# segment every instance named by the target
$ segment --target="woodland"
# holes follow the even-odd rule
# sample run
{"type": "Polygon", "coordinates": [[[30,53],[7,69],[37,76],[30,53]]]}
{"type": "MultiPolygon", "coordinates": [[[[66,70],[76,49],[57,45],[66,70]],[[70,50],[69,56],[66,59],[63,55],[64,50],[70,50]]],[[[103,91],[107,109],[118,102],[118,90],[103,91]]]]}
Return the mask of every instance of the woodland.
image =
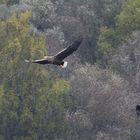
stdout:
{"type": "Polygon", "coordinates": [[[0,140],[140,140],[140,117],[136,112],[136,105],[140,104],[140,0],[0,0],[0,140]],[[47,55],[52,55],[66,47],[74,41],[79,35],[84,38],[82,44],[76,52],[67,58],[68,64],[67,68],[63,69],[57,66],[51,65],[42,65],[29,63],[25,63],[24,59],[39,59],[47,55]]]}

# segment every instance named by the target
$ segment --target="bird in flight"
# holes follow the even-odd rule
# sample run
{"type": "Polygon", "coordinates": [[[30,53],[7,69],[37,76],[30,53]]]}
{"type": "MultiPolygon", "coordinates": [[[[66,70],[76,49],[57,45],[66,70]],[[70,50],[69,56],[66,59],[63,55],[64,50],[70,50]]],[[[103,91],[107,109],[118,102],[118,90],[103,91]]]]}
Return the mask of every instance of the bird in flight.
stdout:
{"type": "Polygon", "coordinates": [[[30,63],[28,62],[42,64],[44,65],[47,64],[51,64],[55,65],[60,66],[63,68],[66,68],[68,63],[69,62],[64,61],[64,59],[70,55],[75,51],[77,50],[80,45],[82,41],[82,39],[77,39],[79,40],[74,41],[70,46],[64,49],[55,55],[53,56],[46,56],[42,59],[34,60],[26,60],[25,58],[25,62],[30,63]]]}

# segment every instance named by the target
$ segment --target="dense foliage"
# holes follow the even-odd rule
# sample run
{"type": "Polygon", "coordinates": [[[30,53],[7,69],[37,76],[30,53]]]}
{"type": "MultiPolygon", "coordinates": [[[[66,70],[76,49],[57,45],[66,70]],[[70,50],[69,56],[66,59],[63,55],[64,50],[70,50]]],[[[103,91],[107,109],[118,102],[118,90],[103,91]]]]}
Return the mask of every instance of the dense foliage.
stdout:
{"type": "Polygon", "coordinates": [[[7,140],[30,139],[49,139],[54,137],[52,132],[56,131],[59,137],[63,131],[66,131],[66,126],[63,115],[63,110],[68,103],[69,103],[67,95],[69,88],[69,84],[63,80],[58,79],[54,82],[49,80],[48,75],[48,71],[42,67],[35,65],[27,64],[24,62],[24,58],[38,58],[42,57],[46,54],[45,43],[45,38],[43,34],[36,36],[31,36],[29,33],[29,29],[31,26],[29,20],[31,13],[29,12],[21,13],[19,17],[13,16],[4,21],[0,21],[0,30],[1,28],[0,36],[1,40],[0,41],[0,95],[0,134],[3,139],[7,140]]]}
{"type": "Polygon", "coordinates": [[[117,49],[122,43],[127,42],[127,40],[131,37],[133,32],[139,30],[140,28],[140,17],[139,19],[140,13],[140,1],[138,0],[128,0],[123,3],[123,4],[121,12],[116,16],[115,27],[110,27],[112,28],[105,26],[107,27],[101,27],[100,33],[98,41],[98,46],[97,50],[98,54],[98,58],[102,66],[103,65],[107,65],[107,62],[110,58],[110,54],[111,54],[117,50],[117,49]]]}
{"type": "Polygon", "coordinates": [[[140,37],[140,0],[50,0],[0,0],[0,7],[0,140],[140,140],[140,125],[139,118],[136,114],[135,110],[135,106],[140,103],[140,37]],[[64,69],[49,65],[45,67],[40,65],[25,63],[23,59],[37,59],[49,54],[54,54],[69,44],[79,36],[83,36],[83,43],[75,54],[68,58],[68,67],[64,69]]]}

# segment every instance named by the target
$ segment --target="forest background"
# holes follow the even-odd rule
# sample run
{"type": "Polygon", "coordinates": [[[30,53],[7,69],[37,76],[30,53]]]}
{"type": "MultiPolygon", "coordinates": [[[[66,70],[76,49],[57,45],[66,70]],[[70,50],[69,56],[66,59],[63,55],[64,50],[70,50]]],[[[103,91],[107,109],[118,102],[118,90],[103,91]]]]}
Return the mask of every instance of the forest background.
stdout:
{"type": "Polygon", "coordinates": [[[140,103],[140,26],[140,0],[0,0],[0,140],[140,140],[140,119],[136,114],[135,106],[140,103]],[[67,69],[62,69],[55,66],[44,66],[33,64],[26,64],[23,59],[38,59],[43,57],[48,54],[53,54],[66,47],[75,40],[78,36],[82,36],[84,39],[80,47],[77,52],[66,59],[69,61],[67,69]]]}

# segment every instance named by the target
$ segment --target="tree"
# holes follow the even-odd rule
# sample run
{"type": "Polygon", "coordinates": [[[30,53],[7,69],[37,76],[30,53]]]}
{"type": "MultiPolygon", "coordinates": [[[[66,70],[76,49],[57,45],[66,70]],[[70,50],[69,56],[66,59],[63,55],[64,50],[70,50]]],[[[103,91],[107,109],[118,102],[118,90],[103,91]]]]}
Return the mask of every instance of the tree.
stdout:
{"type": "Polygon", "coordinates": [[[65,41],[73,41],[76,37],[80,35],[86,38],[84,44],[83,42],[81,49],[80,54],[79,56],[82,62],[86,62],[95,63],[96,60],[95,55],[99,30],[102,25],[105,25],[110,27],[114,26],[115,19],[114,18],[115,16],[120,10],[121,5],[122,1],[120,0],[87,0],[89,1],[81,0],[76,0],[78,1],[72,0],[71,1],[67,0],[62,1],[60,0],[40,0],[34,1],[34,0],[30,3],[33,5],[33,13],[32,22],[38,30],[40,30],[48,33],[49,29],[54,29],[54,34],[57,28],[61,29],[60,30],[60,35],[62,31],[63,32],[65,41]]]}
{"type": "Polygon", "coordinates": [[[127,36],[131,35],[132,32],[138,30],[140,27],[140,1],[138,0],[127,0],[124,4],[122,8],[122,10],[118,16],[117,17],[117,21],[118,27],[120,31],[120,33],[127,37],[127,36]]]}
{"type": "Polygon", "coordinates": [[[97,44],[97,60],[101,65],[106,66],[108,65],[108,62],[112,55],[114,55],[117,50],[121,45],[123,42],[127,42],[128,39],[132,37],[132,33],[140,28],[140,22],[138,16],[139,18],[140,12],[139,7],[140,3],[139,0],[129,0],[125,2],[124,3],[121,11],[116,17],[115,26],[113,27],[101,27],[99,36],[97,44]]]}
{"type": "Polygon", "coordinates": [[[135,102],[130,93],[128,92],[129,88],[128,82],[122,78],[118,75],[109,70],[105,69],[101,69],[97,66],[87,65],[81,68],[76,70],[70,79],[72,87],[70,96],[73,100],[73,107],[67,115],[68,122],[71,128],[69,135],[73,135],[69,138],[74,140],[75,136],[78,140],[93,139],[97,139],[99,134],[102,133],[101,135],[106,139],[112,139],[116,140],[121,139],[130,139],[132,132],[135,125],[135,115],[131,116],[135,111],[131,108],[135,107],[135,102]],[[131,119],[128,117],[132,117],[131,119]]]}
{"type": "Polygon", "coordinates": [[[120,43],[120,39],[121,40],[119,36],[119,35],[116,30],[112,28],[103,27],[100,29],[100,33],[97,44],[98,48],[97,46],[97,63],[104,67],[106,67],[108,65],[108,61],[113,54],[115,54],[116,51],[120,43]]]}
{"type": "Polygon", "coordinates": [[[32,37],[29,33],[29,29],[31,28],[30,19],[31,13],[28,11],[20,14],[20,16],[13,15],[5,21],[0,21],[0,30],[1,28],[0,39],[0,93],[0,135],[6,140],[11,140],[28,139],[32,140],[39,139],[53,139],[60,136],[65,130],[66,126],[63,115],[64,109],[67,105],[68,96],[67,93],[69,89],[69,85],[66,81],[59,79],[57,81],[53,80],[49,81],[48,71],[40,65],[27,64],[24,62],[24,58],[34,59],[43,57],[46,53],[45,42],[45,38],[43,34],[34,34],[32,37]],[[56,135],[53,134],[56,133],[56,135]]]}

